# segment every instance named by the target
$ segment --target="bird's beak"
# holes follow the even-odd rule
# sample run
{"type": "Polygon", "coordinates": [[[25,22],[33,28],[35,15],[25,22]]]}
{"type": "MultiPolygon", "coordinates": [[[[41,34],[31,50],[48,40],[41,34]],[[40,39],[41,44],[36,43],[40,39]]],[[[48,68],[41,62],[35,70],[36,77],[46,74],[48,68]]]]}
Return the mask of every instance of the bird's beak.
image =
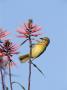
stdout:
{"type": "Polygon", "coordinates": [[[39,38],[42,40],[43,40],[43,38],[39,38]]]}

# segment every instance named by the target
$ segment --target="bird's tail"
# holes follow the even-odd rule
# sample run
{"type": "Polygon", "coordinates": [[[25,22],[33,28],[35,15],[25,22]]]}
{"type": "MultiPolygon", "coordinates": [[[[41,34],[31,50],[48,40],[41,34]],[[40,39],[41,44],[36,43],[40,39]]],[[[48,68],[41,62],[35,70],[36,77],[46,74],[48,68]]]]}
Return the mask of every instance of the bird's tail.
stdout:
{"type": "Polygon", "coordinates": [[[27,55],[20,56],[19,59],[22,63],[24,63],[29,60],[29,54],[25,54],[27,55]]]}

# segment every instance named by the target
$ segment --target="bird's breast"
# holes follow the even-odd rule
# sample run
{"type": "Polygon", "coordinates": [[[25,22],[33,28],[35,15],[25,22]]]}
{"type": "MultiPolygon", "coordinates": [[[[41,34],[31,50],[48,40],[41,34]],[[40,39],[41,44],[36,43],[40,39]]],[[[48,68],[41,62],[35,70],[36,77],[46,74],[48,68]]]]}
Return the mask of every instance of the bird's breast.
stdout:
{"type": "Polygon", "coordinates": [[[41,55],[39,54],[42,54],[44,52],[45,48],[45,46],[44,45],[35,45],[32,49],[32,57],[35,58],[36,58],[41,55]]]}

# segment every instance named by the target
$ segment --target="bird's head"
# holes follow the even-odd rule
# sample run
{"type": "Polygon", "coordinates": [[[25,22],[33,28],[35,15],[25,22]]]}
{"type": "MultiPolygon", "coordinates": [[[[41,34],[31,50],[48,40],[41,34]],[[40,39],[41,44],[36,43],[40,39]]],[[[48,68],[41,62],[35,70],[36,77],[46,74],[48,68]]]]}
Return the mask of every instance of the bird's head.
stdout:
{"type": "Polygon", "coordinates": [[[50,42],[50,39],[48,37],[44,37],[39,39],[43,40],[41,42],[41,43],[45,43],[47,47],[50,42]]]}

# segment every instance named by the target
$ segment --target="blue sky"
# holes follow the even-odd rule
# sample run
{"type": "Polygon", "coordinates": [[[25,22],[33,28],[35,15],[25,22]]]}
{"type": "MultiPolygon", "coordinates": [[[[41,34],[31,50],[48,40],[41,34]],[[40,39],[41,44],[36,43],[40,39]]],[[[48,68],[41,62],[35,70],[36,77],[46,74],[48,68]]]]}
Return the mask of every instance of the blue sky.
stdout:
{"type": "MultiPolygon", "coordinates": [[[[45,74],[45,77],[47,78],[43,78],[41,74],[33,67],[32,68],[31,88],[31,90],[67,90],[67,29],[67,0],[0,0],[0,27],[3,28],[7,29],[9,31],[13,33],[8,37],[18,44],[22,42],[22,39],[20,39],[16,38],[16,29],[30,18],[31,18],[35,21],[33,22],[41,26],[42,26],[43,30],[41,31],[46,34],[40,37],[46,36],[49,37],[51,42],[45,53],[35,61],[33,62],[35,63],[42,69],[45,74]]],[[[28,78],[28,63],[22,64],[19,62],[18,57],[19,56],[15,56],[14,59],[18,64],[15,68],[12,69],[12,73],[17,75],[16,77],[14,76],[13,75],[12,80],[18,81],[25,86],[26,90],[27,90],[28,78]]],[[[28,50],[27,44],[25,45],[18,50],[21,52],[21,54],[25,54],[28,50]]],[[[14,90],[21,90],[21,89],[18,85],[14,86],[14,90]]]]}

